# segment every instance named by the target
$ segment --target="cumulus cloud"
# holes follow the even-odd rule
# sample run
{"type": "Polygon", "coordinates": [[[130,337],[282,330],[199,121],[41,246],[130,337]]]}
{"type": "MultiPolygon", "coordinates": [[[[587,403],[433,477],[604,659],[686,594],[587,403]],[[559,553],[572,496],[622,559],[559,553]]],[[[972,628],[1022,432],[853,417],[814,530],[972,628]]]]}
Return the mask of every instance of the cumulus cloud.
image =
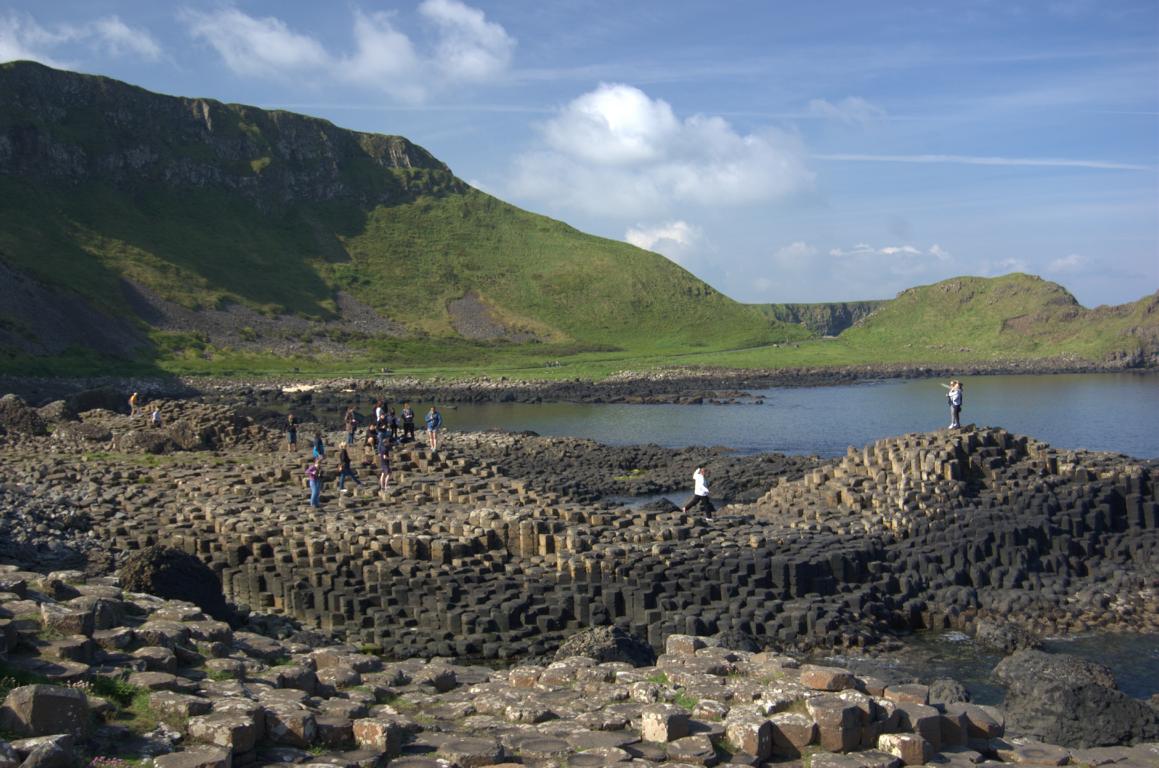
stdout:
{"type": "Polygon", "coordinates": [[[115,15],[77,24],[61,24],[46,27],[37,22],[31,15],[10,12],[0,17],[0,61],[19,60],[33,60],[55,67],[69,66],[58,60],[58,51],[65,50],[66,57],[77,44],[95,52],[114,57],[132,55],[148,60],[158,60],[163,52],[155,39],[144,29],[129,26],[115,15]]]}
{"type": "Polygon", "coordinates": [[[625,240],[629,243],[643,249],[660,253],[675,262],[688,267],[696,261],[703,243],[703,235],[700,229],[682,220],[674,220],[655,225],[645,225],[641,224],[627,230],[625,240]]]}
{"type": "Polygon", "coordinates": [[[603,215],[636,217],[662,215],[679,203],[709,207],[742,205],[782,198],[812,185],[813,173],[806,167],[800,142],[794,136],[774,130],[743,135],[720,117],[696,115],[681,119],[666,101],[651,98],[635,87],[622,84],[604,84],[572,101],[542,126],[543,146],[516,158],[509,190],[515,196],[544,200],[561,208],[603,215]]]}
{"type": "Polygon", "coordinates": [[[500,24],[487,21],[484,12],[456,0],[425,0],[419,7],[420,13],[437,26],[441,34],[437,47],[436,63],[449,80],[473,82],[489,80],[503,73],[510,64],[516,42],[500,24]]]}
{"type": "Polygon", "coordinates": [[[321,81],[348,82],[375,88],[404,101],[417,102],[426,97],[432,89],[456,83],[488,81],[499,77],[509,68],[516,41],[498,24],[487,20],[483,12],[456,0],[425,0],[418,8],[420,15],[434,26],[435,36],[431,50],[423,51],[396,23],[397,13],[353,11],[350,50],[334,54],[309,34],[293,30],[278,17],[257,18],[231,7],[207,13],[186,11],[181,15],[190,33],[210,45],[233,72],[249,77],[297,77],[308,71],[321,81]]]}
{"type": "Polygon", "coordinates": [[[254,18],[234,8],[225,8],[208,13],[186,10],[181,15],[192,35],[210,45],[221,57],[227,66],[236,73],[248,76],[272,76],[291,77],[303,71],[325,66],[329,63],[329,55],[315,39],[292,30],[282,21],[274,17],[254,18]]]}
{"type": "Polygon", "coordinates": [[[1048,264],[1047,268],[1047,272],[1053,274],[1068,275],[1081,274],[1088,271],[1090,264],[1087,258],[1077,253],[1073,253],[1066,256],[1055,259],[1048,264]]]}
{"type": "Polygon", "coordinates": [[[814,99],[809,102],[808,113],[815,117],[840,121],[849,124],[866,123],[882,119],[887,116],[884,109],[860,97],[848,97],[835,103],[822,99],[814,99]]]}

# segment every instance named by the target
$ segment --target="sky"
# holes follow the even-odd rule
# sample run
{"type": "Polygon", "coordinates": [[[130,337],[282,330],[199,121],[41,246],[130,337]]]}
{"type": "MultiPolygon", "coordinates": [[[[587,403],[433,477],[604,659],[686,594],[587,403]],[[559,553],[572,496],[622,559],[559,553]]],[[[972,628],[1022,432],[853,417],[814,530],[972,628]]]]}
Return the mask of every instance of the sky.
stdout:
{"type": "Polygon", "coordinates": [[[1159,3],[1154,0],[919,0],[791,2],[787,0],[364,0],[326,3],[301,0],[18,0],[0,5],[0,61],[29,58],[56,67],[113,77],[157,92],[297,111],[356,130],[405,136],[448,164],[458,177],[499,198],[590,232],[659,252],[734,299],[754,303],[888,299],[907,288],[961,275],[1035,274],[1064,285],[1085,307],[1130,302],[1159,290],[1159,3]]]}

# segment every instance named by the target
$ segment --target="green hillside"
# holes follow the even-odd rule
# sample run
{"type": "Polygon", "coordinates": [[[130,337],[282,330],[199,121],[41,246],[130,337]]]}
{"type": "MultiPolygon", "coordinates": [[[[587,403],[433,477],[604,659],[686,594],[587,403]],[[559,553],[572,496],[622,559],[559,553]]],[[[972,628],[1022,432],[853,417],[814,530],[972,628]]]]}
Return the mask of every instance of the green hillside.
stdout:
{"type": "Polygon", "coordinates": [[[959,361],[967,360],[1072,359],[1093,362],[1123,361],[1155,353],[1159,346],[1159,292],[1127,305],[1086,310],[1061,286],[1034,276],[1013,274],[998,278],[959,277],[905,291],[841,336],[842,344],[893,359],[899,356],[909,359],[959,361]]]}
{"type": "Polygon", "coordinates": [[[1122,307],[1084,309],[1060,286],[1020,274],[995,279],[961,278],[905,291],[892,301],[801,305],[740,305],[658,254],[579,232],[564,223],[518,209],[467,185],[436,157],[403,137],[351,132],[317,118],[207,100],[158,95],[114,80],[17,62],[0,65],[0,305],[0,373],[166,372],[240,374],[289,372],[340,373],[403,369],[429,375],[487,370],[538,376],[599,376],[626,368],[713,366],[765,368],[903,363],[941,365],[972,361],[1058,360],[1099,365],[1154,365],[1159,358],[1159,294],[1122,307]]]}
{"type": "MultiPolygon", "coordinates": [[[[20,62],[0,65],[0,138],[11,151],[0,153],[0,263],[30,279],[47,304],[84,307],[109,318],[129,318],[141,337],[121,348],[122,357],[165,364],[269,352],[359,358],[422,356],[424,346],[463,356],[473,346],[492,353],[495,347],[530,342],[544,356],[585,350],[624,351],[761,345],[775,339],[807,337],[808,332],[767,318],[758,311],[731,300],[663,257],[625,244],[586,235],[560,222],[520,210],[458,181],[446,166],[406,139],[344,131],[323,120],[209,101],[161,96],[115,81],[20,62]]],[[[0,346],[8,349],[8,368],[26,365],[31,356],[60,354],[70,346],[68,320],[47,326],[22,308],[0,305],[0,346]]]]}

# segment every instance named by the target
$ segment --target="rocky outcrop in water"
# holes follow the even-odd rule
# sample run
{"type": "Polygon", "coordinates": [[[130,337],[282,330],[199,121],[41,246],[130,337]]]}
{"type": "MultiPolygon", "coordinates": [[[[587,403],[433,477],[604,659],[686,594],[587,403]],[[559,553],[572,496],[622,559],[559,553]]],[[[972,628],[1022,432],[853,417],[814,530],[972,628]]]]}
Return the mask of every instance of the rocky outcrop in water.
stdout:
{"type": "Polygon", "coordinates": [[[1033,650],[1022,650],[1004,659],[995,670],[995,675],[1007,688],[1005,707],[1010,728],[1049,743],[1081,748],[1118,745],[1159,740],[1159,711],[1119,691],[1111,671],[1104,666],[1063,654],[1049,654],[1033,650]]]}

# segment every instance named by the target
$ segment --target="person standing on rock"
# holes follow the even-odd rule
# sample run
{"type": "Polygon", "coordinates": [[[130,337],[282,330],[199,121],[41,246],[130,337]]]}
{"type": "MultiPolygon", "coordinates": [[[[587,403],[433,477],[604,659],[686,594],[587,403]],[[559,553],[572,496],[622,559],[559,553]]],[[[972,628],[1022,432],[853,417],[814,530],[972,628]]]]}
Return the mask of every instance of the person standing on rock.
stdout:
{"type": "Polygon", "coordinates": [[[707,469],[702,466],[698,466],[693,474],[694,486],[693,496],[682,506],[682,513],[686,513],[694,507],[699,506],[704,507],[706,517],[710,517],[715,512],[715,508],[710,499],[710,492],[706,482],[707,469]]]}
{"type": "Polygon", "coordinates": [[[960,414],[963,403],[963,391],[961,382],[956,379],[951,382],[947,397],[950,408],[951,416],[950,429],[955,429],[960,428],[960,414]]]}
{"type": "Polygon", "coordinates": [[[415,441],[415,412],[411,407],[409,401],[403,403],[401,412],[403,431],[403,441],[415,441]]]}
{"type": "Polygon", "coordinates": [[[140,400],[138,392],[134,391],[131,395],[128,401],[130,408],[130,416],[135,417],[140,407],[140,400]]]}
{"type": "Polygon", "coordinates": [[[438,432],[442,425],[442,418],[441,414],[433,404],[425,417],[426,426],[429,446],[432,452],[438,451],[438,432]]]}
{"type": "Polygon", "coordinates": [[[346,411],[344,419],[346,430],[346,445],[353,445],[358,421],[354,406],[350,405],[346,411]]]}
{"type": "Polygon", "coordinates": [[[312,454],[314,458],[319,459],[324,458],[325,454],[325,446],[321,432],[316,432],[312,444],[312,454]]]}
{"type": "Polygon", "coordinates": [[[320,495],[322,480],[322,456],[315,456],[314,460],[307,468],[306,473],[308,484],[310,491],[310,505],[316,509],[320,507],[320,495]]]}
{"type": "Polygon", "coordinates": [[[289,413],[287,419],[287,449],[292,452],[297,451],[297,422],[293,414],[289,413]]]}
{"type": "Polygon", "coordinates": [[[340,450],[339,459],[339,472],[337,480],[337,485],[340,493],[348,493],[344,487],[344,483],[347,478],[352,479],[359,488],[363,485],[352,469],[351,458],[348,451],[347,446],[343,445],[340,450]]]}
{"type": "Polygon", "coordinates": [[[379,488],[382,493],[386,493],[388,489],[391,476],[391,449],[389,440],[382,440],[378,449],[379,477],[379,488]]]}

